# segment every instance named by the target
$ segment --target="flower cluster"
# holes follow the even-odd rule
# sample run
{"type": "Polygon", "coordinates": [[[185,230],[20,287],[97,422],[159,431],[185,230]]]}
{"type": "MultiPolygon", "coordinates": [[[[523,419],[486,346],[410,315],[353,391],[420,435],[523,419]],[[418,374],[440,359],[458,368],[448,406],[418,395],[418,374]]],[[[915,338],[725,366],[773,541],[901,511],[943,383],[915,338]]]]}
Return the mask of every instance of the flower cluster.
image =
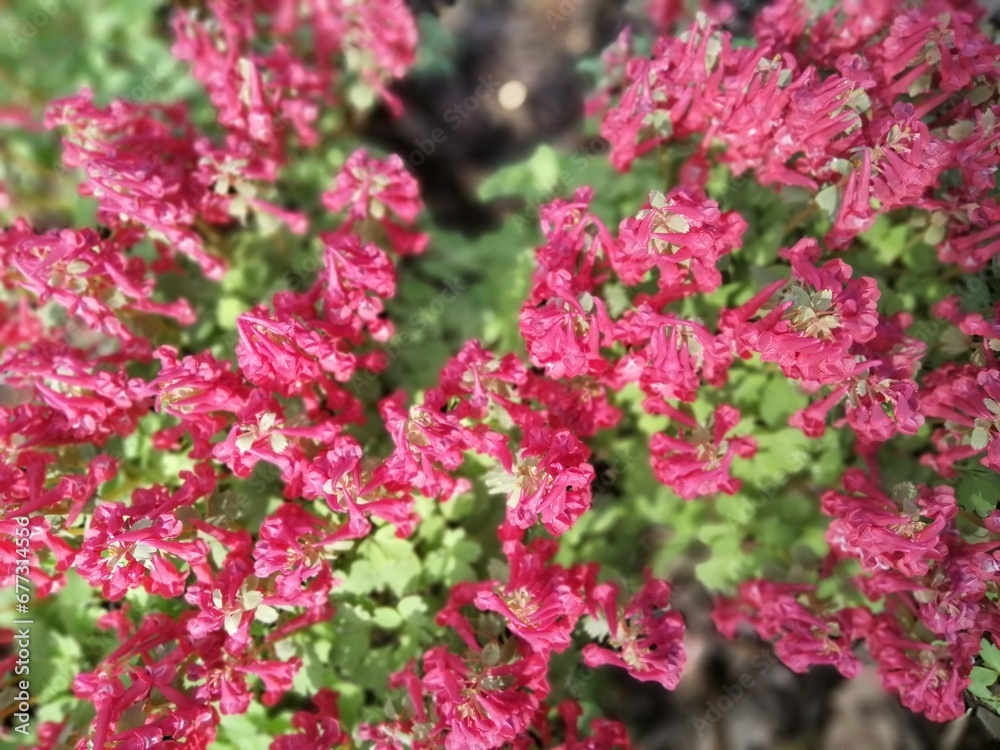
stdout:
{"type": "Polygon", "coordinates": [[[81,195],[96,202],[99,228],[37,230],[24,218],[0,233],[2,276],[0,530],[29,518],[31,546],[15,549],[12,533],[0,538],[0,581],[11,584],[26,554],[39,596],[57,596],[74,570],[109,606],[98,623],[119,645],[72,681],[74,697],[93,706],[92,722],[51,722],[40,729],[38,748],[210,747],[225,716],[302,697],[273,750],[340,747],[627,750],[625,726],[602,718],[580,725],[584,708],[549,678],[560,653],[674,689],[685,667],[685,620],[671,605],[671,585],[647,568],[635,589],[574,548],[574,533],[595,507],[600,440],[630,430],[643,438],[652,475],[685,509],[742,491],[741,471],[758,458],[757,417],[728,397],[753,362],[804,397],[789,424],[810,439],[837,428],[853,449],[838,487],[809,489],[828,522],[825,557],[810,581],[751,579],[717,603],[715,622],[727,636],[749,623],[795,671],[826,663],[853,677],[868,659],[908,707],[941,722],[958,716],[982,639],[1000,640],[1000,520],[961,508],[948,481],[975,464],[1000,473],[1000,307],[972,313],[953,297],[936,300],[935,315],[953,333],[947,361],[932,361],[909,312],[891,304],[860,237],[891,212],[904,212],[943,266],[977,271],[1000,253],[995,177],[1000,158],[997,46],[978,30],[976,10],[938,0],[908,11],[880,1],[864,12],[813,14],[802,0],[778,0],[756,20],[757,46],[740,45],[703,16],[684,35],[659,39],[650,57],[632,56],[627,33],[608,56],[610,86],[592,102],[620,170],[647,154],[688,149],[675,181],[635,198],[616,227],[600,219],[593,187],[543,206],[534,273],[517,321],[522,354],[474,338],[455,348],[433,385],[417,393],[386,389],[371,404],[352,386],[387,369],[377,347],[395,336],[391,302],[407,271],[438,251],[420,225],[420,188],[399,157],[352,150],[308,211],[281,203],[281,170],[323,142],[323,114],[359,85],[400,107],[388,84],[415,60],[416,23],[401,1],[212,0],[205,9],[174,12],[175,52],[203,86],[222,130],[200,129],[185,104],[95,103],[89,90],[50,105],[45,125],[62,129],[63,163],[83,171],[81,195]],[[408,633],[404,661],[394,665],[384,717],[342,721],[340,696],[328,686],[300,695],[316,679],[302,668],[314,627],[359,617],[345,581],[366,545],[419,537],[429,508],[451,508],[465,498],[494,511],[488,536],[503,557],[442,587],[433,623],[444,640],[408,633]],[[318,246],[317,277],[300,289],[273,291],[236,316],[228,350],[203,344],[195,300],[177,292],[179,277],[213,288],[229,268],[223,236],[249,226],[318,246]],[[821,237],[799,232],[763,274],[736,280],[755,219],[711,197],[710,175],[720,167],[801,197],[829,213],[821,237]],[[930,480],[889,486],[881,466],[922,434],[928,441],[911,462],[930,480]],[[230,490],[267,472],[279,489],[249,498],[255,520],[220,509],[230,490]],[[172,460],[167,475],[148,480],[134,452],[140,442],[172,460]],[[843,584],[850,594],[832,598],[820,578],[843,584]]]}
{"type": "MultiPolygon", "coordinates": [[[[791,272],[718,316],[723,355],[773,363],[805,392],[819,396],[789,420],[809,437],[820,438],[831,424],[850,427],[866,469],[852,468],[820,501],[830,518],[823,576],[861,564],[850,580],[864,599],[881,607],[839,605],[813,584],[748,580],[715,611],[718,627],[731,636],[747,622],[763,637],[776,639],[777,654],[797,672],[815,664],[833,664],[848,678],[860,671],[865,646],[886,684],[909,707],[941,722],[964,713],[963,695],[982,638],[997,633],[997,529],[993,521],[960,511],[952,486],[903,483],[887,495],[880,480],[879,456],[895,435],[916,435],[929,423],[933,447],[919,461],[949,480],[969,458],[998,471],[1000,408],[997,313],[968,313],[954,296],[938,303],[933,312],[958,330],[952,360],[933,368],[926,360],[927,344],[910,333],[912,315],[881,313],[879,282],[857,274],[844,256],[823,260],[825,252],[848,253],[881,216],[907,208],[942,262],[978,271],[1000,254],[996,228],[997,115],[998,49],[976,26],[982,13],[973,7],[934,1],[902,10],[890,2],[816,16],[800,0],[782,0],[764,9],[755,23],[757,46],[736,46],[728,33],[703,17],[680,37],[660,39],[650,57],[628,57],[629,36],[621,37],[611,62],[620,94],[603,94],[590,105],[603,113],[602,133],[612,143],[612,162],[623,171],[644,154],[668,144],[694,143],[681,177],[689,193],[707,184],[711,167],[723,164],[735,177],[751,172],[761,184],[813,193],[815,207],[828,210],[831,222],[823,238],[805,237],[781,253],[791,272]]],[[[685,233],[705,224],[673,209],[664,220],[656,214],[675,203],[656,195],[622,237],[683,259],[685,233]]],[[[750,449],[722,437],[734,420],[718,409],[714,433],[704,429],[698,451],[656,435],[650,444],[656,462],[660,445],[671,456],[712,457],[721,467],[731,452],[747,456],[750,449]]],[[[655,468],[660,478],[688,498],[687,470],[675,461],[655,468]]],[[[721,253],[706,237],[696,257],[714,263],[721,253]]],[[[698,281],[697,258],[682,267],[698,281]]],[[[663,367],[672,374],[683,369],[676,359],[663,367]]]]}
{"type": "MultiPolygon", "coordinates": [[[[944,260],[975,271],[1000,252],[996,227],[995,173],[1000,134],[996,129],[996,91],[1000,70],[996,65],[998,47],[976,27],[983,11],[972,5],[935,0],[901,13],[897,3],[881,2],[842,13],[837,7],[815,18],[802,0],[781,0],[764,9],[755,23],[756,47],[735,46],[729,34],[703,19],[681,37],[660,39],[650,58],[634,57],[626,63],[621,97],[605,113],[601,132],[612,143],[612,161],[624,170],[638,157],[661,144],[696,137],[700,146],[692,157],[695,165],[709,158],[709,150],[725,149],[717,158],[737,176],[752,170],[761,184],[800,187],[818,193],[823,204],[832,208],[833,224],[825,239],[832,249],[844,249],[883,213],[902,207],[915,207],[933,213],[926,237],[944,260]],[[882,38],[872,33],[880,28],[889,30],[882,38]]],[[[706,174],[694,167],[688,170],[695,184],[706,174]]]]}

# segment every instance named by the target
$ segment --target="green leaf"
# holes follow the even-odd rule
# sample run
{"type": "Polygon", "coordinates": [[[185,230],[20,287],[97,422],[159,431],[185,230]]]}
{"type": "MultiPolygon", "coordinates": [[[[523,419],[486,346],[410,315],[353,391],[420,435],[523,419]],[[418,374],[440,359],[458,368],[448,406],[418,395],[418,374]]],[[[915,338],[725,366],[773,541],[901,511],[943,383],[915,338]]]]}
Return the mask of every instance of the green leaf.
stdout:
{"type": "Polygon", "coordinates": [[[1000,475],[990,471],[976,468],[969,471],[963,476],[956,488],[956,498],[962,507],[981,516],[986,516],[996,509],[1000,493],[1000,475]]]}
{"type": "Polygon", "coordinates": [[[216,317],[219,327],[225,330],[235,330],[239,315],[246,311],[247,305],[239,299],[235,297],[221,297],[218,301],[216,311],[216,317]]]}
{"type": "Polygon", "coordinates": [[[479,189],[479,199],[488,200],[507,195],[523,195],[528,196],[544,194],[556,188],[560,175],[560,162],[559,157],[552,147],[543,144],[525,161],[499,169],[483,182],[479,189]]]}
{"type": "Polygon", "coordinates": [[[405,619],[409,619],[413,617],[427,612],[428,608],[422,597],[414,594],[401,598],[397,605],[397,609],[401,617],[405,619]]]}
{"type": "Polygon", "coordinates": [[[995,707],[1000,703],[1000,699],[992,693],[988,686],[976,683],[972,683],[969,687],[969,692],[984,702],[995,707]]]}
{"type": "Polygon", "coordinates": [[[373,543],[368,549],[368,558],[381,582],[399,597],[403,596],[407,588],[420,574],[421,564],[413,549],[412,543],[407,540],[399,539],[391,527],[384,527],[372,539],[373,543]]]}
{"type": "Polygon", "coordinates": [[[808,405],[809,399],[804,393],[783,375],[779,374],[770,378],[760,397],[759,412],[762,420],[770,427],[776,427],[786,424],[792,414],[808,405]]]}
{"type": "Polygon", "coordinates": [[[736,558],[726,555],[713,555],[712,558],[695,566],[695,573],[700,582],[709,589],[715,591],[730,591],[742,577],[739,568],[740,564],[736,558]]]}
{"type": "Polygon", "coordinates": [[[836,185],[829,185],[818,192],[814,199],[816,203],[831,219],[835,217],[839,208],[841,197],[836,185]]]}
{"type": "Polygon", "coordinates": [[[373,619],[375,625],[381,628],[389,630],[396,629],[403,623],[403,619],[395,609],[387,607],[379,607],[374,610],[373,619]]]}
{"type": "Polygon", "coordinates": [[[981,650],[978,656],[982,659],[986,666],[1000,674],[1000,649],[993,645],[988,639],[984,638],[981,642],[981,650]]]}
{"type": "Polygon", "coordinates": [[[223,747],[230,747],[236,750],[241,750],[247,747],[249,743],[261,743],[266,746],[272,742],[275,736],[291,730],[289,719],[290,714],[285,713],[272,716],[260,702],[252,701],[245,714],[223,714],[218,727],[218,736],[216,743],[223,747]]]}
{"type": "Polygon", "coordinates": [[[973,684],[985,687],[989,687],[996,683],[998,677],[998,673],[991,669],[979,666],[976,666],[971,669],[970,678],[973,684]]]}
{"type": "Polygon", "coordinates": [[[887,216],[881,214],[871,228],[860,236],[861,241],[873,250],[873,258],[877,260],[880,266],[890,266],[901,256],[915,234],[915,230],[906,223],[893,224],[887,216]]]}
{"type": "Polygon", "coordinates": [[[352,562],[347,578],[338,590],[356,594],[365,594],[375,590],[381,584],[381,576],[377,574],[370,561],[363,559],[352,562]]]}
{"type": "Polygon", "coordinates": [[[417,16],[419,28],[419,40],[416,63],[409,69],[409,74],[422,76],[435,75],[448,75],[453,73],[454,67],[454,55],[455,39],[453,34],[449,32],[435,15],[430,13],[422,13],[417,16]]]}

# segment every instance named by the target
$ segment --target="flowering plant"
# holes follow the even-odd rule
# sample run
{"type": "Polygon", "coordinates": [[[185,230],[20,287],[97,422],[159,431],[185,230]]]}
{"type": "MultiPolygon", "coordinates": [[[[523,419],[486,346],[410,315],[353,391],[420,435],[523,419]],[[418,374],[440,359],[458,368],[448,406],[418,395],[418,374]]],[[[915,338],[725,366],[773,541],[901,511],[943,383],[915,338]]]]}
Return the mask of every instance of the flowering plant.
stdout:
{"type": "MultiPolygon", "coordinates": [[[[100,100],[90,89],[48,103],[40,127],[59,134],[62,179],[75,179],[93,220],[75,225],[14,216],[3,231],[0,576],[9,589],[29,579],[43,638],[28,681],[36,699],[11,724],[40,748],[235,747],[246,734],[275,748],[630,748],[626,726],[595,715],[598,704],[581,670],[607,666],[673,690],[686,668],[685,619],[672,604],[671,574],[700,547],[699,580],[718,594],[714,619],[722,634],[756,631],[795,672],[826,663],[851,678],[868,662],[908,708],[946,722],[977,701],[995,709],[1000,582],[1000,306],[997,296],[1000,53],[974,4],[936,0],[909,9],[878,0],[821,10],[797,0],[780,0],[761,11],[749,45],[722,28],[719,6],[659,38],[644,56],[626,30],[606,54],[606,75],[588,105],[609,156],[562,157],[547,149],[487,181],[484,198],[534,176],[554,193],[537,210],[541,236],[523,233],[527,212],[498,234],[472,240],[428,224],[418,183],[403,160],[358,142],[347,124],[377,102],[398,113],[403,105],[391,86],[417,60],[417,22],[400,1],[211,0],[203,8],[172,11],[173,55],[200,85],[189,101],[100,100]]],[[[27,675],[12,648],[4,672],[27,675]]]]}

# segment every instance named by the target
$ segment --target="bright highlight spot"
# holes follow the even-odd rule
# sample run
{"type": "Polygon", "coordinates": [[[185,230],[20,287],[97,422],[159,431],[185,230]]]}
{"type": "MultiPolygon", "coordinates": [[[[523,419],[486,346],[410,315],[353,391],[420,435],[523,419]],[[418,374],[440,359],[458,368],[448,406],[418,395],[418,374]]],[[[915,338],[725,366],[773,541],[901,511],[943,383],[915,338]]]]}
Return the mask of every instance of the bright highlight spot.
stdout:
{"type": "Polygon", "coordinates": [[[511,80],[501,86],[498,92],[498,99],[502,108],[509,111],[513,111],[519,109],[527,99],[528,91],[526,87],[522,82],[515,80],[511,80]]]}

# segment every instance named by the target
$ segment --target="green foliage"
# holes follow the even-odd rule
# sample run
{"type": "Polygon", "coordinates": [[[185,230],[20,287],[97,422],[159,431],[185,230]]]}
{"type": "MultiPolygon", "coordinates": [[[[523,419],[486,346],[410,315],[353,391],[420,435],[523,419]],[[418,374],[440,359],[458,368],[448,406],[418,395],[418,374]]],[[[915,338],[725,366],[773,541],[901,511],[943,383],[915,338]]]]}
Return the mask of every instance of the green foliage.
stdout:
{"type": "Polygon", "coordinates": [[[988,640],[984,638],[981,643],[981,650],[978,656],[983,665],[974,667],[971,674],[970,692],[981,701],[995,713],[1000,713],[1000,670],[1000,650],[988,640]]]}
{"type": "Polygon", "coordinates": [[[973,465],[963,472],[956,488],[956,496],[961,507],[982,517],[990,514],[997,507],[1000,496],[1000,477],[994,472],[977,465],[973,465]]]}
{"type": "MultiPolygon", "coordinates": [[[[0,109],[23,108],[39,123],[46,105],[56,99],[77,94],[84,86],[92,88],[97,103],[103,106],[116,97],[138,102],[189,100],[200,102],[202,112],[208,109],[202,91],[171,53],[161,0],[110,0],[92,5],[64,0],[42,3],[37,0],[11,0],[0,6],[0,109]]],[[[0,125],[0,179],[18,200],[19,211],[29,210],[42,224],[61,219],[76,226],[92,223],[93,203],[77,198],[75,181],[53,174],[58,162],[58,140],[55,133],[0,125]]],[[[5,225],[14,219],[14,214],[0,209],[0,219],[5,225]]]]}
{"type": "MultiPolygon", "coordinates": [[[[720,403],[734,404],[745,416],[737,432],[753,434],[759,446],[754,460],[735,462],[732,473],[744,483],[738,494],[709,501],[685,502],[655,479],[649,465],[649,437],[665,427],[666,418],[645,414],[636,386],[613,395],[625,418],[614,434],[591,441],[597,471],[592,509],[561,540],[559,562],[594,561],[633,584],[645,566],[664,577],[686,568],[713,591],[730,592],[746,579],[811,580],[831,602],[847,602],[840,580],[816,581],[815,562],[827,552],[827,519],[819,509],[818,495],[858,461],[849,431],[830,429],[822,439],[807,439],[788,419],[815,398],[755,358],[737,363],[725,387],[704,391],[692,409],[702,417],[720,403]]],[[[470,338],[499,353],[524,353],[518,322],[534,268],[534,250],[541,241],[538,207],[587,185],[598,186],[592,210],[612,231],[644,203],[651,189],[669,190],[686,155],[681,148],[640,161],[624,175],[608,164],[606,144],[590,133],[569,153],[543,145],[524,161],[499,169],[480,184],[482,201],[516,197],[522,202],[497,231],[473,239],[429,223],[430,247],[426,255],[400,263],[398,294],[386,305],[398,332],[383,348],[391,364],[363,398],[368,407],[400,388],[415,397],[436,382],[440,367],[470,338]]],[[[504,576],[495,530],[504,508],[475,481],[475,489],[445,504],[418,498],[421,522],[412,538],[401,539],[386,525],[340,556],[332,603],[338,616],[292,637],[289,647],[304,662],[293,690],[301,699],[326,686],[339,691],[343,723],[352,728],[384,700],[387,677],[442,637],[433,619],[455,583],[504,576]]],[[[161,4],[153,0],[110,0],[93,6],[67,3],[30,40],[0,46],[0,105],[26,104],[37,117],[43,103],[90,84],[100,103],[142,91],[156,100],[194,99],[193,117],[208,128],[214,116],[196,85],[170,57],[161,4]],[[5,72],[26,64],[38,70],[28,91],[5,72]],[[151,89],[143,83],[150,69],[159,76],[151,89]]],[[[189,329],[166,331],[160,340],[234,360],[236,317],[279,290],[311,285],[318,267],[319,241],[251,220],[249,224],[216,239],[212,248],[231,263],[218,291],[198,274],[167,274],[158,279],[163,300],[186,296],[196,307],[197,323],[189,329]]],[[[881,218],[859,239],[864,251],[850,256],[856,275],[873,275],[882,291],[881,311],[913,315],[912,334],[928,343],[928,367],[943,360],[951,347],[968,343],[930,313],[932,304],[957,293],[965,310],[982,310],[998,297],[998,276],[942,278],[932,245],[934,221],[901,212],[881,218]]],[[[714,294],[681,303],[682,313],[714,323],[722,309],[743,302],[767,283],[788,274],[777,253],[803,236],[821,234],[835,208],[836,190],[811,198],[792,189],[780,193],[716,167],[706,189],[724,210],[737,210],[750,221],[740,250],[723,262],[724,285],[714,294]]],[[[95,625],[103,610],[97,593],[71,571],[59,595],[36,603],[33,680],[41,720],[90,720],[89,708],[70,697],[70,681],[115,649],[115,637],[95,625]]],[[[59,153],[54,133],[0,136],[0,178],[37,224],[92,224],[93,203],[77,198],[74,180],[52,176],[59,153]]],[[[111,442],[103,451],[121,460],[121,472],[100,490],[102,499],[116,501],[153,482],[172,485],[194,462],[154,448],[151,435],[165,425],[151,413],[135,435],[111,442]]],[[[312,205],[359,141],[336,116],[323,124],[324,144],[285,169],[275,190],[293,206],[312,205]]],[[[282,499],[277,474],[262,463],[248,480],[227,480],[210,502],[212,517],[224,518],[229,528],[254,532],[282,499]]],[[[224,717],[215,748],[263,747],[288,727],[289,712],[275,713],[254,702],[246,715],[224,717]]],[[[955,489],[962,508],[983,517],[998,507],[1000,477],[976,465],[961,466],[955,489]]],[[[895,442],[877,458],[886,483],[926,481],[931,472],[914,468],[913,456],[928,446],[929,429],[895,442]]],[[[996,711],[1000,651],[985,640],[970,692],[996,711]]],[[[452,42],[433,21],[424,21],[419,71],[445,73],[452,42]]],[[[0,32],[18,28],[38,9],[35,0],[15,0],[0,10],[0,32]]],[[[125,598],[134,621],[173,606],[139,590],[125,598]]],[[[560,698],[574,685],[574,664],[556,659],[550,678],[560,698]]],[[[623,286],[604,289],[613,316],[631,304],[623,286]]],[[[365,434],[366,447],[383,453],[392,443],[379,426],[365,434]]],[[[583,627],[592,637],[607,631],[607,623],[587,617],[583,627]]],[[[329,228],[335,220],[317,209],[309,217],[314,227],[329,228]]],[[[601,679],[587,685],[586,711],[593,710],[601,679]]],[[[4,613],[11,611],[11,593],[1,592],[4,613]]],[[[211,552],[219,560],[227,551],[216,541],[211,552]]],[[[464,470],[476,480],[486,467],[464,470]]]]}

